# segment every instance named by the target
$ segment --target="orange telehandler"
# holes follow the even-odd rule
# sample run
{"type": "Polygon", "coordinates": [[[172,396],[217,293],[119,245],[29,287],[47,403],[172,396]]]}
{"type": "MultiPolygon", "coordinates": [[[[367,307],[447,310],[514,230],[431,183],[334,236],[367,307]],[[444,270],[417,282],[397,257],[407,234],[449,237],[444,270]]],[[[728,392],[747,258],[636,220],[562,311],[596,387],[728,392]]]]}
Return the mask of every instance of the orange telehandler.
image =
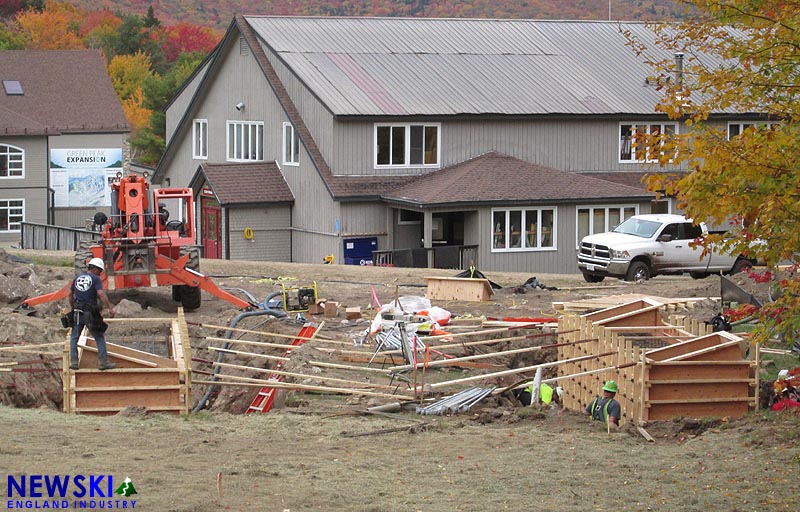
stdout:
{"type": "MultiPolygon", "coordinates": [[[[87,261],[95,257],[103,259],[106,271],[101,276],[106,290],[113,290],[142,287],[172,286],[172,298],[188,310],[197,309],[201,304],[201,289],[244,309],[255,308],[256,304],[239,298],[221,289],[208,277],[199,272],[199,249],[195,246],[194,207],[192,190],[188,188],[151,188],[147,178],[133,174],[123,177],[119,174],[111,185],[111,218],[100,212],[95,214],[93,221],[102,231],[101,240],[83,240],[75,256],[75,271],[86,271],[87,261]],[[170,220],[168,206],[180,214],[178,218],[170,220]]],[[[27,299],[16,309],[20,312],[31,312],[36,305],[67,298],[70,284],[57,291],[27,299]]]]}

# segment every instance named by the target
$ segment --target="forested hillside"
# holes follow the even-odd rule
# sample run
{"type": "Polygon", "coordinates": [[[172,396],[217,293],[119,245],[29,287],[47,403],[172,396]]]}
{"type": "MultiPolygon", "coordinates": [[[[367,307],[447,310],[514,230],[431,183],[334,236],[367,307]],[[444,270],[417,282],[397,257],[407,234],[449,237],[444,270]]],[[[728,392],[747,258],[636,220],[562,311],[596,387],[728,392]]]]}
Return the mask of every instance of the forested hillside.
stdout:
{"type": "MultiPolygon", "coordinates": [[[[151,4],[157,16],[167,23],[184,21],[220,29],[226,27],[234,14],[263,15],[407,16],[438,17],[501,18],[609,20],[609,0],[410,0],[161,0],[72,0],[73,3],[87,9],[108,9],[144,13],[151,4]]],[[[678,0],[610,0],[612,20],[657,20],[672,19],[682,16],[683,8],[678,0]]]]}

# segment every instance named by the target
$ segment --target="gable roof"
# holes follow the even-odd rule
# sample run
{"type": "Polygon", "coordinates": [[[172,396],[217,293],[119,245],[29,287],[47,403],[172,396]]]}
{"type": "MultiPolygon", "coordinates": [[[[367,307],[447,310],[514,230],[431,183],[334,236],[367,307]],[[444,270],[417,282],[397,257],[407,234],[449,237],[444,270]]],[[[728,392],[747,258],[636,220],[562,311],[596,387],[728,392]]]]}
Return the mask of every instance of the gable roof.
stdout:
{"type": "Polygon", "coordinates": [[[107,132],[122,133],[129,132],[130,128],[106,70],[102,57],[97,50],[0,50],[0,80],[19,80],[23,90],[23,95],[8,95],[0,88],[0,112],[10,112],[14,115],[0,115],[0,134],[23,134],[107,132]]]}
{"type": "Polygon", "coordinates": [[[236,163],[216,164],[204,163],[200,165],[190,183],[190,187],[198,186],[203,177],[215,194],[221,206],[238,206],[268,203],[294,203],[294,197],[276,162],[261,162],[257,163],[236,163]]]}
{"type": "MultiPolygon", "coordinates": [[[[646,177],[655,174],[664,174],[664,172],[642,171],[586,171],[579,173],[584,176],[601,179],[607,181],[619,184],[646,190],[646,185],[644,181],[646,177]]],[[[675,175],[681,178],[686,175],[689,171],[679,170],[670,170],[669,175],[675,175]]]]}
{"type": "MultiPolygon", "coordinates": [[[[301,17],[245,16],[246,22],[266,44],[335,116],[356,116],[493,114],[502,115],[576,114],[652,114],[662,94],[652,86],[645,86],[645,79],[654,72],[626,43],[625,30],[647,42],[656,38],[644,23],[623,22],[468,19],[301,17]]],[[[658,58],[672,58],[670,53],[653,49],[658,58]]]]}
{"type": "Polygon", "coordinates": [[[386,193],[382,196],[385,201],[420,207],[490,204],[519,204],[583,202],[599,199],[620,200],[649,200],[655,196],[639,188],[616,184],[600,179],[532,164],[497,152],[490,152],[453,166],[418,177],[408,184],[386,193]]]}

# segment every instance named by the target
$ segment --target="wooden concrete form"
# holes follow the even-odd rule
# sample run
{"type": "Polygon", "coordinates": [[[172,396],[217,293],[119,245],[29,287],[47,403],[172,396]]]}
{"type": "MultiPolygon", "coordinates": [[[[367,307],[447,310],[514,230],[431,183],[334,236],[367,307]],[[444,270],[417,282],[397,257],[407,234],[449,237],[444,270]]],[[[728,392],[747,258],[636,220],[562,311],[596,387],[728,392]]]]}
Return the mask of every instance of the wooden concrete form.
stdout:
{"type": "Polygon", "coordinates": [[[491,286],[487,279],[444,277],[425,277],[427,284],[426,298],[440,300],[484,301],[490,300],[493,294],[491,286]]]}
{"type": "MultiPolygon", "coordinates": [[[[170,357],[166,358],[106,341],[109,359],[118,366],[113,370],[101,371],[97,369],[98,359],[96,344],[88,331],[84,330],[78,342],[80,370],[69,370],[69,335],[65,343],[63,361],[63,410],[67,413],[102,415],[116,414],[127,407],[145,407],[148,411],[178,414],[189,414],[191,407],[191,353],[188,330],[183,311],[179,309],[176,319],[167,318],[160,320],[170,325],[169,336],[164,341],[168,346],[170,357]]],[[[138,319],[124,319],[135,323],[138,319]]]]}
{"type": "Polygon", "coordinates": [[[560,366],[558,383],[564,390],[563,400],[565,408],[581,410],[597,396],[606,380],[615,379],[618,385],[617,399],[622,409],[621,422],[629,421],[642,422],[671,419],[675,417],[740,417],[757,406],[758,378],[758,347],[732,334],[725,332],[713,333],[711,326],[673,314],[666,322],[661,319],[661,305],[654,300],[643,299],[580,316],[568,313],[559,320],[559,344],[582,339],[592,341],[558,348],[558,360],[611,352],[612,355],[560,366]],[[650,337],[664,346],[656,348],[643,346],[639,341],[650,337]]]}

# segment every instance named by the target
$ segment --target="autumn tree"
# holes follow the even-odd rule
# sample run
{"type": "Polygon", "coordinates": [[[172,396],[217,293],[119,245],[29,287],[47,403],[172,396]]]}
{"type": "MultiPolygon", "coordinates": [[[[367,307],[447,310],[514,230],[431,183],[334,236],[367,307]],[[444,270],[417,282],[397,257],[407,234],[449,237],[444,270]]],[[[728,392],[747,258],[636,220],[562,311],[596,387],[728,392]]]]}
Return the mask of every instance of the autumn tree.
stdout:
{"type": "Polygon", "coordinates": [[[141,52],[138,52],[132,55],[118,55],[112,58],[107,69],[113,85],[118,97],[123,100],[129,98],[137,89],[141,89],[146,79],[152,76],[151,64],[148,56],[141,52]]]}
{"type": "Polygon", "coordinates": [[[187,53],[200,52],[206,54],[212,50],[220,39],[221,35],[213,29],[184,22],[181,22],[174,25],[164,28],[164,41],[162,47],[167,62],[174,62],[181,53],[187,53]]]}
{"type": "Polygon", "coordinates": [[[143,84],[144,98],[143,107],[152,111],[148,126],[141,130],[139,134],[131,138],[131,142],[139,160],[147,164],[156,164],[165,150],[166,142],[166,119],[164,111],[169,101],[179,88],[191,75],[206,55],[200,53],[183,53],[178,58],[170,71],[162,76],[156,74],[148,78],[143,84]]]}
{"type": "Polygon", "coordinates": [[[83,43],[77,33],[77,25],[83,14],[67,2],[58,2],[54,0],[49,0],[45,3],[45,7],[41,12],[32,7],[17,15],[16,23],[19,28],[18,33],[25,42],[26,49],[84,49],[83,43]]]}
{"type": "MultiPolygon", "coordinates": [[[[663,153],[692,171],[682,178],[662,175],[651,178],[650,188],[675,195],[688,216],[721,224],[735,218],[739,225],[726,236],[710,236],[706,242],[720,243],[735,253],[746,253],[773,269],[782,262],[790,265],[788,274],[773,285],[777,300],[760,309],[756,338],[761,342],[778,333],[795,340],[800,329],[800,279],[797,272],[800,255],[800,95],[800,0],[683,0],[692,9],[685,23],[655,25],[659,48],[670,54],[683,53],[683,73],[675,75],[677,63],[671,58],[651,61],[656,71],[654,78],[665,94],[657,110],[684,121],[689,130],[664,143],[676,146],[663,153]],[[738,124],[742,129],[729,132],[727,122],[731,113],[747,114],[751,124],[738,124]]],[[[632,43],[642,55],[654,55],[645,42],[632,39],[632,43]]],[[[771,277],[771,272],[759,278],[771,277]]]]}

